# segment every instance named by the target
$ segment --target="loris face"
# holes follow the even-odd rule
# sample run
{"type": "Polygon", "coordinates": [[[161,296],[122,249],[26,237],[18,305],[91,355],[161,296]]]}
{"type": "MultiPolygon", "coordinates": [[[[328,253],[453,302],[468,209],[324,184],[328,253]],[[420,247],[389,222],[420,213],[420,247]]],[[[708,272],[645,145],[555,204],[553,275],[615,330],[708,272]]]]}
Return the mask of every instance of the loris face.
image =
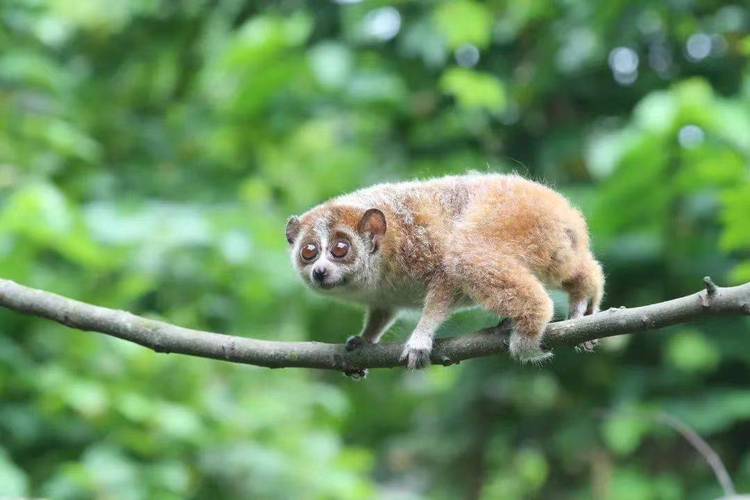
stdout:
{"type": "Polygon", "coordinates": [[[300,217],[292,217],[287,224],[286,236],[291,248],[292,263],[304,282],[316,291],[333,291],[358,290],[366,287],[373,276],[374,263],[379,249],[379,243],[386,230],[386,221],[383,212],[377,209],[362,210],[355,207],[336,205],[323,205],[312,210],[300,217]]]}

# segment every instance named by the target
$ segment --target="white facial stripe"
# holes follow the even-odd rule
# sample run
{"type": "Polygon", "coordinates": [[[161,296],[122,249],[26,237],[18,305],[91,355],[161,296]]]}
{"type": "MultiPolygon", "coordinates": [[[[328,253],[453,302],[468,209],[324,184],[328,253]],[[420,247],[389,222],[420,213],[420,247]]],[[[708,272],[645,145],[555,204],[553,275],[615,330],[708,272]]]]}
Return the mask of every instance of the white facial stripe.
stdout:
{"type": "Polygon", "coordinates": [[[318,219],[315,224],[313,228],[314,232],[318,236],[320,243],[321,260],[325,259],[327,254],[326,249],[328,248],[329,240],[329,228],[330,222],[328,216],[323,216],[318,219]]]}
{"type": "Polygon", "coordinates": [[[318,219],[313,227],[314,232],[321,238],[321,240],[327,239],[328,235],[328,229],[330,222],[328,216],[323,216],[318,219]]]}

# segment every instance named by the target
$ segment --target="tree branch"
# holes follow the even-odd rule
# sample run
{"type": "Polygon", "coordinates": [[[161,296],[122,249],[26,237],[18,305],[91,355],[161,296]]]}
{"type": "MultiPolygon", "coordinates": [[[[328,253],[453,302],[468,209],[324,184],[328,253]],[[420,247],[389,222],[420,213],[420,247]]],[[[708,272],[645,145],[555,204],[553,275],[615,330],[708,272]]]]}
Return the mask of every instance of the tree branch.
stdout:
{"type": "MultiPolygon", "coordinates": [[[[401,341],[364,346],[348,353],[343,345],[314,342],[290,342],[259,340],[194,330],[136,316],[128,312],[95,306],[0,279],[0,306],[22,313],[48,319],[76,329],[99,332],[148,347],[157,352],[176,353],[273,368],[294,367],[341,370],[403,366],[399,358],[404,345],[401,341]]],[[[575,346],[585,341],[656,329],[718,315],[750,315],[750,283],[733,287],[718,287],[707,276],[704,290],[678,299],[631,309],[613,308],[595,315],[550,324],[545,333],[545,345],[549,347],[575,346]]],[[[507,321],[498,325],[469,334],[436,340],[431,359],[433,364],[448,365],[468,359],[507,352],[507,321]]]]}

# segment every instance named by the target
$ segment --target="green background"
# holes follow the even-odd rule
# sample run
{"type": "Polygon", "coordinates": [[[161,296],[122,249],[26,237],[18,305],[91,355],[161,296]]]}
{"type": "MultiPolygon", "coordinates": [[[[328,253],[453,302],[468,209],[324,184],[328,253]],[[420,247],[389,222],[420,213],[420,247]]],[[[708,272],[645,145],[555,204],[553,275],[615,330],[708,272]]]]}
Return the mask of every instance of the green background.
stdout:
{"type": "MultiPolygon", "coordinates": [[[[520,173],[564,191],[589,217],[594,245],[608,277],[606,307],[645,304],[695,292],[707,274],[723,285],[750,281],[750,12],[743,4],[704,0],[632,1],[533,0],[381,2],[190,0],[3,0],[0,4],[0,276],[71,297],[191,327],[267,339],[341,342],[360,328],[362,311],[318,297],[305,289],[289,265],[283,227],[287,218],[333,196],[374,182],[477,171],[520,173]]],[[[687,422],[716,447],[741,491],[750,492],[750,324],[746,318],[723,318],[606,341],[596,356],[558,350],[555,362],[539,369],[496,356],[418,372],[375,370],[360,384],[334,372],[262,369],[151,351],[125,342],[0,310],[0,494],[69,499],[237,499],[712,499],[722,494],[706,464],[674,431],[640,418],[602,416],[664,411],[687,422]]],[[[440,334],[460,334],[496,320],[477,311],[454,316],[440,334]]],[[[402,339],[414,328],[413,314],[386,335],[385,340],[402,339]]],[[[558,314],[565,310],[565,297],[557,294],[558,314]]]]}

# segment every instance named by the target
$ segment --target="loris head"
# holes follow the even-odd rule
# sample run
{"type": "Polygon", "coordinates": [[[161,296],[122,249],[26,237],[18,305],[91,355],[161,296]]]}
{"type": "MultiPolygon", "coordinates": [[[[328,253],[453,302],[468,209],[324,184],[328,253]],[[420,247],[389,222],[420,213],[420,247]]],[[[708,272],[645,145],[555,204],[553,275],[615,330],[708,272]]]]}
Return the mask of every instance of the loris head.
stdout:
{"type": "Polygon", "coordinates": [[[326,204],[315,208],[300,217],[291,217],[286,228],[286,236],[291,248],[291,256],[293,264],[303,281],[316,291],[334,291],[359,290],[365,288],[372,281],[381,249],[381,243],[387,228],[386,217],[381,210],[374,208],[366,209],[345,205],[326,204]]]}

